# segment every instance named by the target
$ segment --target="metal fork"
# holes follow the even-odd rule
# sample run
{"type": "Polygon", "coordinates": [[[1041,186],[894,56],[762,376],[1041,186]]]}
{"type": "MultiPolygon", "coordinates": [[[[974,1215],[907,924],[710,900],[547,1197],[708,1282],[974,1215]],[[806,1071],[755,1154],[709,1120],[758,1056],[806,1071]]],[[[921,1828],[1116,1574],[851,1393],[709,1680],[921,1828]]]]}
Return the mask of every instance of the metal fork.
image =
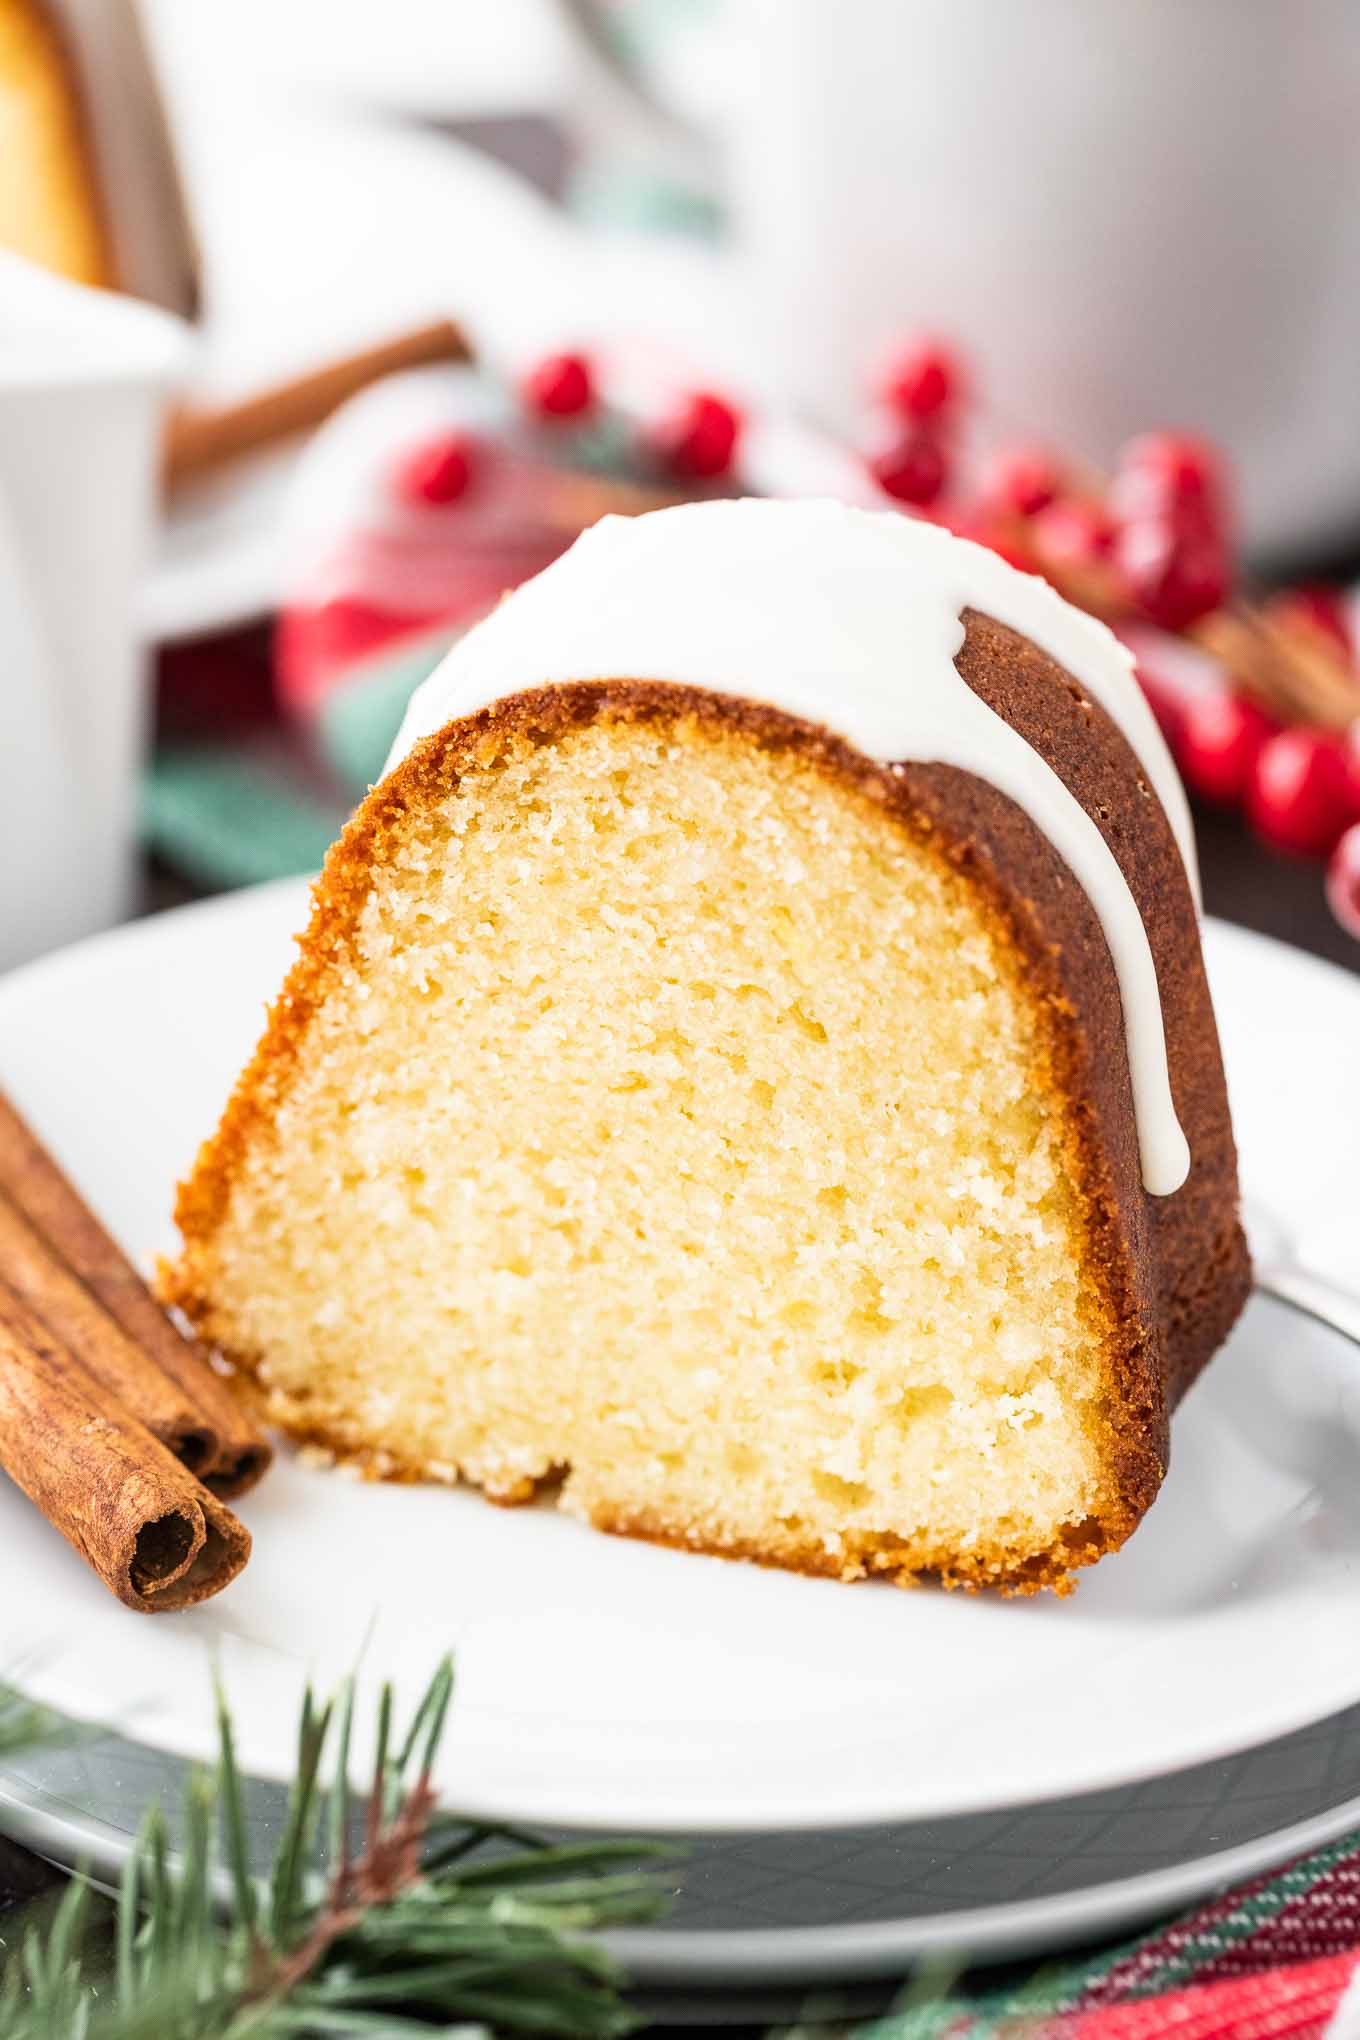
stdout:
{"type": "Polygon", "coordinates": [[[1244,1217],[1253,1254],[1255,1287],[1263,1293],[1298,1309],[1360,1344],[1360,1293],[1306,1267],[1290,1234],[1272,1213],[1254,1202],[1244,1205],[1244,1217]]]}

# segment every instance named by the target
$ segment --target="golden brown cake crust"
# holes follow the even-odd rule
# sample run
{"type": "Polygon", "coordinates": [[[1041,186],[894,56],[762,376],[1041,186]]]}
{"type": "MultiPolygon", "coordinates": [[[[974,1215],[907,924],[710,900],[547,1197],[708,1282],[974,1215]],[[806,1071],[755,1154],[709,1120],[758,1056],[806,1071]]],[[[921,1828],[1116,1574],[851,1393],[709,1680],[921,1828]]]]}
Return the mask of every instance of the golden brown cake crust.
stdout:
{"type": "MultiPolygon", "coordinates": [[[[1033,822],[991,786],[950,766],[873,763],[829,732],[761,704],[668,684],[621,679],[542,688],[515,695],[426,739],[371,792],[329,855],[314,891],[311,925],[254,1056],[176,1202],[185,1252],[164,1275],[165,1292],[209,1339],[222,1336],[211,1297],[211,1246],[247,1149],[267,1131],[315,1014],[351,945],[374,877],[398,852],[406,815],[444,798],[469,767],[597,721],[665,722],[786,751],[875,804],[890,824],[969,876],[1042,1021],[1049,1054],[1045,1080],[1058,1094],[1108,1313],[1107,1388],[1115,1416],[1110,1501],[1099,1520],[1078,1526],[1064,1546],[1018,1568],[985,1551],[967,1559],[875,1536],[831,1559],[819,1545],[789,1543],[727,1554],[846,1578],[872,1572],[1022,1593],[1067,1586],[1072,1569],[1123,1543],[1155,1496],[1168,1461],[1168,1414],[1229,1330],[1249,1291],[1250,1269],[1237,1211],[1236,1158],[1194,907],[1174,836],[1122,733],[1066,672],[1031,644],[992,620],[970,612],[959,672],[1051,765],[1101,830],[1128,880],[1148,930],[1163,998],[1172,1089],[1193,1157],[1189,1180],[1173,1197],[1149,1198],[1142,1186],[1121,1008],[1113,964],[1091,903],[1033,822]]],[[[602,1528],[689,1545],[675,1526],[594,1516],[602,1528]]],[[[245,1394],[259,1396],[254,1355],[227,1348],[245,1394]]],[[[385,1477],[419,1478],[422,1470],[383,1463],[385,1477]]],[[[346,1452],[344,1442],[313,1433],[314,1442],[346,1452]]],[[[528,1500],[527,1487],[500,1500],[528,1500]]]]}

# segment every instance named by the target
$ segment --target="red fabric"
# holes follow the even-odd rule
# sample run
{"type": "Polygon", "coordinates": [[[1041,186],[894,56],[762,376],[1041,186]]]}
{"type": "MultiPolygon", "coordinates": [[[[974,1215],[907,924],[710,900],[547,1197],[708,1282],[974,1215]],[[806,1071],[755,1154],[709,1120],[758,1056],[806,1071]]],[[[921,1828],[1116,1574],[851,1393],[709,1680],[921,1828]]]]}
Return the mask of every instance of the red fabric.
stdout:
{"type": "MultiPolygon", "coordinates": [[[[1215,1930],[1272,1886],[1273,1875],[1264,1874],[1227,1893],[1143,1941],[1093,1983],[1085,1993],[1085,2005],[1091,2009],[1115,2005],[1141,1989],[1146,1989],[1177,1957],[1190,1950],[1199,1951],[1213,1939],[1215,1930]]],[[[1260,1928],[1235,1949],[1226,1939],[1213,1951],[1214,1980],[1234,1972],[1234,1954],[1242,1963],[1236,1974],[1254,1973],[1300,1958],[1304,1951],[1278,1941],[1268,1954],[1261,1954],[1260,1928]]]]}
{"type": "Polygon", "coordinates": [[[404,637],[418,637],[440,621],[437,611],[423,615],[395,612],[361,600],[337,598],[310,609],[295,607],[281,612],[275,633],[275,661],[282,698],[295,712],[305,712],[314,701],[321,700],[352,665],[388,645],[394,646],[404,637]]]}
{"type": "Polygon", "coordinates": [[[318,567],[311,584],[294,589],[280,613],[276,643],[276,663],[281,699],[291,711],[306,716],[371,653],[446,624],[451,631],[470,625],[489,610],[505,591],[543,569],[562,551],[567,540],[559,531],[534,530],[517,540],[495,536],[478,544],[466,539],[459,549],[438,531],[425,544],[405,535],[358,532],[318,567]]]}
{"type": "Polygon", "coordinates": [[[1038,2028],[1044,2040],[1183,2040],[1322,2040],[1360,1957],[1353,1951],[1343,1954],[1126,2003],[1064,2015],[1038,2028]]]}

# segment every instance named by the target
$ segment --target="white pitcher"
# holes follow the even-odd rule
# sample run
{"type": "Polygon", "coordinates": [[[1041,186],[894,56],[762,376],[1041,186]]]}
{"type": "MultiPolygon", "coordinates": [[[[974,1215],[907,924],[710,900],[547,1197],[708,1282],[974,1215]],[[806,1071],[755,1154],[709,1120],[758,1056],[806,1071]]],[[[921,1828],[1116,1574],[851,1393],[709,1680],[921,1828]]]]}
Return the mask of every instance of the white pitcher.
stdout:
{"type": "Polygon", "coordinates": [[[589,160],[601,143],[624,166],[651,158],[665,186],[706,188],[724,203],[763,348],[766,390],[845,425],[885,350],[920,325],[958,339],[975,365],[998,432],[1039,437],[1104,464],[1125,435],[1159,426],[1194,427],[1221,442],[1239,471],[1245,534],[1256,547],[1299,551],[1360,529],[1360,4],[1351,0],[557,0],[576,60],[578,132],[589,160]]]}
{"type": "Polygon", "coordinates": [[[0,254],[0,969],[117,922],[132,906],[138,773],[148,711],[147,665],[133,610],[155,525],[160,426],[165,396],[185,357],[188,330],[181,322],[129,298],[72,285],[14,257],[0,254]]]}

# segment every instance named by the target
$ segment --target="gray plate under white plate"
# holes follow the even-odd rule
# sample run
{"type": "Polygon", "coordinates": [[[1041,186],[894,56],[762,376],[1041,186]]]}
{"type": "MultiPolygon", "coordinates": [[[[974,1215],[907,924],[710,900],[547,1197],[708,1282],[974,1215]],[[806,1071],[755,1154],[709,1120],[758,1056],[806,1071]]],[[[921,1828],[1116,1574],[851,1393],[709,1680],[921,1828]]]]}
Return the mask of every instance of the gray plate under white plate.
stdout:
{"type": "MultiPolygon", "coordinates": [[[[675,1853],[675,1900],[660,1925],[615,1934],[612,1942],[639,1983],[657,1986],[804,1984],[899,1974],[924,1953],[995,1960],[1126,1930],[1360,1825],[1360,1709],[1359,1705],[1259,1748],[1128,1787],[989,1814],[841,1830],[666,1838],[675,1853]]],[[[187,1769],[181,1762],[113,1735],[8,1760],[0,1774],[0,1828],[56,1862],[83,1864],[112,1883],[150,1798],[174,1811],[187,1769]]],[[[253,1852],[263,1867],[283,1816],[283,1788],[256,1782],[248,1787],[253,1852]]]]}

